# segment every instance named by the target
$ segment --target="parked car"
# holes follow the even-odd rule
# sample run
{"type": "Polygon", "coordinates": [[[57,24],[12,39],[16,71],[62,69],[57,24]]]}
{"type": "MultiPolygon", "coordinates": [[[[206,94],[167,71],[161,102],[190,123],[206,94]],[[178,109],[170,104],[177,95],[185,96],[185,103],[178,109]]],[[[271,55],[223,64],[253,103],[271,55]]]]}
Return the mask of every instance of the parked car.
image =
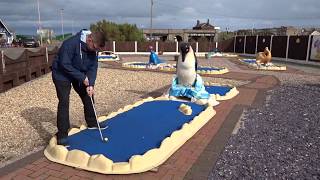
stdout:
{"type": "Polygon", "coordinates": [[[30,47],[35,48],[40,46],[38,41],[32,38],[31,39],[27,39],[23,40],[23,46],[26,47],[30,47]]]}
{"type": "Polygon", "coordinates": [[[115,54],[111,51],[101,51],[103,52],[99,52],[98,55],[98,61],[116,61],[120,60],[119,56],[115,54]]]}

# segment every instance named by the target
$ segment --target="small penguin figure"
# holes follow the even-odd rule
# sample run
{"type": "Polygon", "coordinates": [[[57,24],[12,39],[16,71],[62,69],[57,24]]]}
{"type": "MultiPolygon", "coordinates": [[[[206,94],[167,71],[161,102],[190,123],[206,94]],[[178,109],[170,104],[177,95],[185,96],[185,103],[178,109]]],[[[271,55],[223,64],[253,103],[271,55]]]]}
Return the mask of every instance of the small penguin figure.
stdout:
{"type": "Polygon", "coordinates": [[[176,72],[178,80],[178,84],[185,86],[193,86],[194,82],[195,82],[197,73],[196,74],[197,68],[197,59],[195,54],[192,48],[189,44],[185,43],[182,43],[180,47],[181,52],[181,56],[179,56],[177,63],[177,72],[176,72]]]}

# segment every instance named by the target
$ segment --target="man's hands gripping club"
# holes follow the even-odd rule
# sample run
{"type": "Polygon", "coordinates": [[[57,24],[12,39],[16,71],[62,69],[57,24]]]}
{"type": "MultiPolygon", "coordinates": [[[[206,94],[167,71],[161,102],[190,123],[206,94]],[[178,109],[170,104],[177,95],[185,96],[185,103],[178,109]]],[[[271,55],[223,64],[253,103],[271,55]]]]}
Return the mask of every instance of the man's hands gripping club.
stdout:
{"type": "Polygon", "coordinates": [[[94,87],[93,86],[89,86],[89,81],[88,77],[86,77],[83,82],[83,83],[86,87],[86,88],[87,93],[91,98],[94,93],[94,87]]]}

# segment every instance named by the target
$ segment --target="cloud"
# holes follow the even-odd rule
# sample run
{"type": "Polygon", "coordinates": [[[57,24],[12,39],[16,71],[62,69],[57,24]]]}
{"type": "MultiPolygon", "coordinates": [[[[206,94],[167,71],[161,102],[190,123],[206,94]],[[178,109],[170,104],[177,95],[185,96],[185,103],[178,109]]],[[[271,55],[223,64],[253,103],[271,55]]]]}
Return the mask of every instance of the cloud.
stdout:
{"type": "MultiPolygon", "coordinates": [[[[196,1],[192,0],[153,0],[153,28],[192,28],[198,19],[204,23],[208,18],[214,25],[219,26],[223,29],[227,27],[231,29],[246,28],[272,27],[284,25],[303,26],[320,26],[320,15],[319,11],[320,7],[320,0],[270,0],[266,1],[246,0],[239,1],[229,0],[200,0],[196,1]]],[[[52,27],[57,34],[61,34],[61,10],[62,8],[65,32],[69,32],[89,27],[91,23],[104,19],[118,23],[131,23],[146,28],[150,27],[150,14],[151,0],[132,0],[128,1],[118,0],[110,0],[106,1],[102,0],[88,1],[66,0],[39,0],[40,4],[41,21],[42,27],[52,27]]],[[[34,34],[38,26],[37,0],[1,0],[0,5],[0,16],[3,21],[18,33],[34,34]]]]}

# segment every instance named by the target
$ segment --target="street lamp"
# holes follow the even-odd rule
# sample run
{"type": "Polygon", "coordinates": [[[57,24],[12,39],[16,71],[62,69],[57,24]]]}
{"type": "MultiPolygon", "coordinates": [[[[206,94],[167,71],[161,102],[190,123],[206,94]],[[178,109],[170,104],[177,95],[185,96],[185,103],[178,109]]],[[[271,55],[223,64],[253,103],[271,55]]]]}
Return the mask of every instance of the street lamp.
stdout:
{"type": "Polygon", "coordinates": [[[61,21],[61,25],[62,35],[63,41],[64,39],[64,34],[63,21],[63,10],[65,9],[61,8],[63,9],[60,9],[61,21]]]}
{"type": "Polygon", "coordinates": [[[37,4],[38,18],[38,32],[40,36],[40,45],[42,45],[42,32],[41,28],[42,30],[41,26],[40,13],[40,11],[39,0],[37,0],[37,4]]]}
{"type": "Polygon", "coordinates": [[[153,0],[151,0],[151,6],[150,19],[150,39],[152,42],[152,23],[153,9],[153,0]]]}

